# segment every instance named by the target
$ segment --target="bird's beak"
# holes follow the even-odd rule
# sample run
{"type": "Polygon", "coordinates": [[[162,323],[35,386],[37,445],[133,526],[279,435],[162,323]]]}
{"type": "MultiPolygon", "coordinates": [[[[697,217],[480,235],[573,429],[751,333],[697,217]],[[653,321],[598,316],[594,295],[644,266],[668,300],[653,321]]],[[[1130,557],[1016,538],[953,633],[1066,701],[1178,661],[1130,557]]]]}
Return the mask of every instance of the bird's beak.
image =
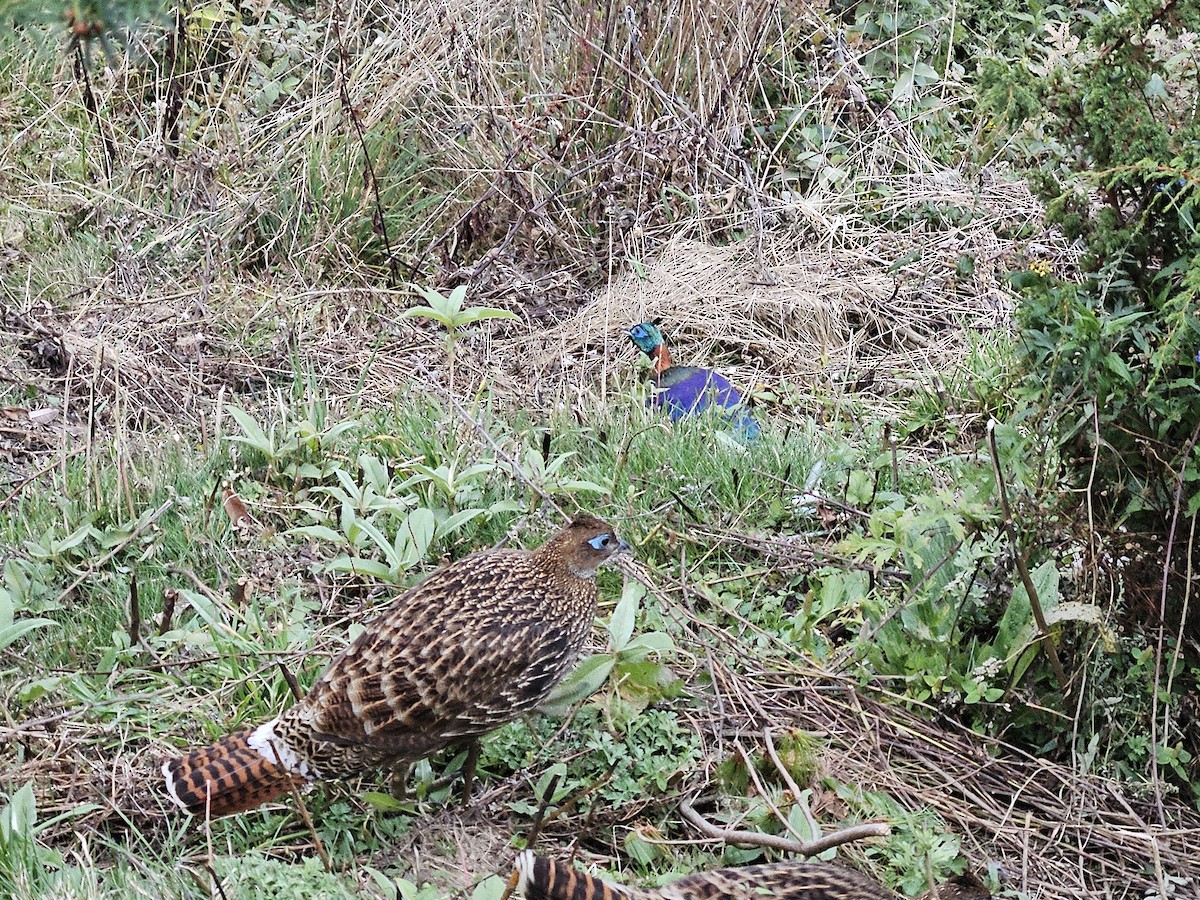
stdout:
{"type": "Polygon", "coordinates": [[[616,552],[618,554],[627,551],[631,550],[631,546],[618,536],[618,546],[616,552]]]}

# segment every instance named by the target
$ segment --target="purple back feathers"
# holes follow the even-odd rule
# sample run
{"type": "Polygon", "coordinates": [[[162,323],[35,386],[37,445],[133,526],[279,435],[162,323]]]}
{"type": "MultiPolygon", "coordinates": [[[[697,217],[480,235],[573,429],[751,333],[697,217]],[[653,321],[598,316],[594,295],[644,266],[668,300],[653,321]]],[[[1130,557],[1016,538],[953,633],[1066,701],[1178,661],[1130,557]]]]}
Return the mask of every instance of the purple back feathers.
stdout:
{"type": "Polygon", "coordinates": [[[655,380],[658,388],[648,403],[667,410],[672,421],[677,421],[685,415],[704,412],[715,407],[730,411],[730,419],[739,435],[748,440],[756,438],[760,432],[760,427],[743,403],[741,395],[725,377],[711,369],[675,366],[665,371],[655,380]]]}

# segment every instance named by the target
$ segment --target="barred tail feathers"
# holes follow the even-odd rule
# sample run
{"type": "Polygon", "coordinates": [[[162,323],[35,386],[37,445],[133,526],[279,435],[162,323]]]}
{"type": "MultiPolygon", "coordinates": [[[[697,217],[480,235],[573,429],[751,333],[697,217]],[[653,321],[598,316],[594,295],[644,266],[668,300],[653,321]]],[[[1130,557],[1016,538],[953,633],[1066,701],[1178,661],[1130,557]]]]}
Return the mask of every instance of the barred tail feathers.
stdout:
{"type": "Polygon", "coordinates": [[[307,766],[298,763],[296,756],[275,737],[274,720],[261,726],[230,735],[213,744],[166,762],[162,768],[167,792],[175,803],[189,814],[214,818],[246,811],[290,792],[293,782],[303,784],[308,780],[307,766]]]}
{"type": "Polygon", "coordinates": [[[531,900],[626,900],[634,895],[626,889],[612,885],[577,870],[569,864],[536,856],[532,851],[526,850],[519,855],[514,864],[517,881],[516,895],[531,900]]]}

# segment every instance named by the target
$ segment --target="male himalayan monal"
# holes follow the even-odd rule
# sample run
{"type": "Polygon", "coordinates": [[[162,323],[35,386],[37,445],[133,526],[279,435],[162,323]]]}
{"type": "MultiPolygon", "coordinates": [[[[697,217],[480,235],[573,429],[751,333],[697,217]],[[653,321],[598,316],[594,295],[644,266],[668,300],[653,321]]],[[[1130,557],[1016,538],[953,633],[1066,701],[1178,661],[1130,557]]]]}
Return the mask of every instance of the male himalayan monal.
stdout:
{"type": "Polygon", "coordinates": [[[732,423],[735,434],[744,441],[751,441],[759,436],[761,429],[741,395],[725,377],[712,369],[690,366],[675,366],[660,329],[651,322],[642,322],[624,332],[650,359],[653,365],[652,376],[656,391],[648,403],[667,410],[673,422],[687,415],[701,413],[710,409],[719,409],[732,423]]]}

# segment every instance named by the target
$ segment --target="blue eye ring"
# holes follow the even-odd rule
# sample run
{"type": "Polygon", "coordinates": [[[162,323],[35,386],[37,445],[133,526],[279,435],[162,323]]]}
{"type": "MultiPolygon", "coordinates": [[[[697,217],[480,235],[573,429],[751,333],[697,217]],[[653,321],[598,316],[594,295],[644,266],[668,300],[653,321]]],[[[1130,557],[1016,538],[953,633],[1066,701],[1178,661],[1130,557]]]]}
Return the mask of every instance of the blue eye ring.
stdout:
{"type": "Polygon", "coordinates": [[[588,544],[594,549],[598,551],[606,549],[611,542],[611,537],[608,533],[599,535],[587,541],[588,544]]]}

